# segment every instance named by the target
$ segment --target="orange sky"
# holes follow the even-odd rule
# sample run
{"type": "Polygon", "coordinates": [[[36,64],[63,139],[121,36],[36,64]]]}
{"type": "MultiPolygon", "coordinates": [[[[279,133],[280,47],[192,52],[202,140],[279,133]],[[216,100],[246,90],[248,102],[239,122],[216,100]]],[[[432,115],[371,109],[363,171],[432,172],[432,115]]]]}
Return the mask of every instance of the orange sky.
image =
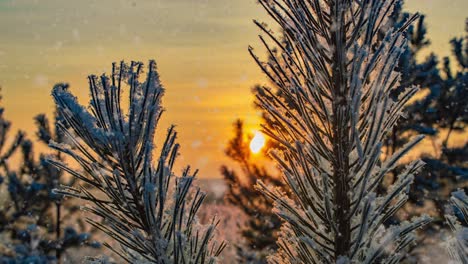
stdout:
{"type": "MultiPolygon", "coordinates": [[[[163,134],[170,123],[176,124],[179,132],[179,140],[182,145],[180,165],[189,164],[201,170],[200,177],[220,177],[219,166],[227,161],[223,154],[223,149],[231,134],[231,123],[237,118],[245,119],[248,131],[258,129],[259,115],[253,110],[250,89],[255,83],[264,83],[265,79],[247,53],[248,44],[258,47],[258,32],[252,22],[253,17],[264,21],[267,17],[254,0],[82,0],[78,1],[50,0],[0,0],[0,83],[7,118],[13,122],[13,129],[24,129],[30,137],[35,137],[32,118],[39,113],[52,114],[53,104],[50,94],[51,86],[57,82],[69,82],[72,90],[85,104],[88,100],[87,75],[109,72],[112,61],[156,59],[163,84],[166,89],[164,104],[167,111],[159,127],[163,134]]],[[[433,44],[430,49],[441,55],[449,55],[448,40],[453,37],[462,35],[468,2],[464,0],[407,0],[407,9],[411,11],[419,10],[427,16],[428,32],[433,44]]]]}

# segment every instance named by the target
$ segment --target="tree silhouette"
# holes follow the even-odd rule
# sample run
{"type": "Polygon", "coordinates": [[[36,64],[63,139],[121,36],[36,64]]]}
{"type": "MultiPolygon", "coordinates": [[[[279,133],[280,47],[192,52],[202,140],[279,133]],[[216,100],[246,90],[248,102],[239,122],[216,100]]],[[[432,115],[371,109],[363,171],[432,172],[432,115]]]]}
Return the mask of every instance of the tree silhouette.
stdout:
{"type": "MultiPolygon", "coordinates": [[[[71,222],[66,220],[77,217],[78,207],[63,199],[63,196],[54,194],[53,190],[63,184],[73,185],[73,182],[67,182],[62,171],[51,166],[45,161],[46,155],[41,153],[38,162],[34,157],[32,141],[26,139],[23,133],[19,131],[12,144],[3,156],[3,172],[5,176],[0,176],[1,182],[5,181],[8,196],[0,212],[0,232],[10,235],[11,242],[4,243],[6,247],[11,249],[10,255],[2,251],[0,260],[4,263],[51,263],[61,262],[62,256],[68,249],[81,246],[100,247],[100,243],[92,240],[91,234],[81,231],[86,229],[83,224],[77,228],[70,226],[71,222]],[[19,170],[13,170],[7,166],[8,160],[17,150],[21,150],[19,170]]],[[[52,133],[49,122],[45,115],[39,115],[35,118],[38,130],[37,134],[40,141],[46,144],[52,139],[58,142],[64,142],[60,132],[52,133]]],[[[10,123],[4,119],[2,114],[0,121],[2,129],[1,134],[2,141],[0,146],[4,146],[7,139],[10,123]]],[[[58,152],[55,158],[60,159],[58,152]]],[[[60,120],[60,116],[56,116],[56,120],[60,120]]]]}
{"type": "Polygon", "coordinates": [[[242,263],[265,263],[267,255],[271,254],[277,248],[276,244],[277,234],[281,225],[281,220],[272,212],[273,204],[269,201],[257,190],[253,187],[259,178],[268,184],[280,187],[282,187],[283,183],[278,176],[273,175],[267,171],[265,167],[258,164],[252,160],[251,154],[249,148],[249,140],[243,128],[243,121],[237,120],[233,125],[234,135],[228,144],[225,150],[226,155],[238,164],[241,170],[241,175],[225,166],[221,166],[221,172],[224,177],[228,189],[225,195],[227,201],[231,204],[241,209],[248,217],[246,225],[241,227],[241,233],[247,244],[247,250],[241,245],[237,245],[238,256],[242,263]]]}
{"type": "MultiPolygon", "coordinates": [[[[450,146],[449,142],[454,135],[453,131],[460,132],[465,132],[468,120],[468,107],[466,103],[468,96],[468,24],[468,19],[465,39],[461,38],[455,38],[451,40],[451,44],[454,56],[458,65],[454,68],[451,64],[449,58],[444,58],[443,69],[444,76],[431,93],[433,96],[432,102],[425,107],[426,113],[424,116],[425,122],[432,125],[432,129],[437,131],[436,139],[441,140],[440,149],[434,155],[424,154],[422,160],[428,164],[416,180],[419,188],[414,190],[413,195],[415,200],[429,190],[428,198],[434,200],[440,212],[442,212],[450,193],[460,187],[466,186],[468,178],[468,143],[466,140],[455,145],[450,146]]],[[[408,114],[413,115],[412,110],[408,114]]]]}

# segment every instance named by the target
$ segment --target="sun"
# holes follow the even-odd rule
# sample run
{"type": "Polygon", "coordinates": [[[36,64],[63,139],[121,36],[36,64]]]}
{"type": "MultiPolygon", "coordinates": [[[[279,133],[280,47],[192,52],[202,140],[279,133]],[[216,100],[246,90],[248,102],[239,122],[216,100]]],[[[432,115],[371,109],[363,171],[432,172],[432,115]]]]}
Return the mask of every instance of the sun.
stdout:
{"type": "Polygon", "coordinates": [[[251,152],[255,154],[260,152],[260,150],[264,147],[265,143],[265,138],[263,134],[261,132],[257,131],[256,130],[255,134],[250,143],[250,148],[251,152]]]}

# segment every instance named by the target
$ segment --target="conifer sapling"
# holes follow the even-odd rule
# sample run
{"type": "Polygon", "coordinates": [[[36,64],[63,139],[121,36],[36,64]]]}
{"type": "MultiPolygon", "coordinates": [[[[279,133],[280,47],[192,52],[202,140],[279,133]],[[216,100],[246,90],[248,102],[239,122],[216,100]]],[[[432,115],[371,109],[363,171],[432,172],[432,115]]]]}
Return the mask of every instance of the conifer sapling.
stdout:
{"type": "Polygon", "coordinates": [[[279,143],[284,150],[271,152],[283,173],[285,182],[290,187],[291,199],[260,181],[258,188],[275,201],[277,213],[285,223],[282,236],[278,242],[281,250],[269,259],[273,263],[398,263],[404,256],[406,247],[416,239],[413,231],[429,222],[429,217],[424,216],[385,229],[384,222],[398,210],[408,199],[407,192],[416,172],[424,165],[421,161],[413,161],[400,174],[384,195],[377,195],[376,190],[382,180],[395,166],[400,158],[423,138],[419,135],[385,161],[381,161],[382,143],[402,114],[404,106],[416,91],[416,86],[403,90],[395,101],[391,96],[392,90],[398,87],[400,75],[395,69],[405,46],[405,31],[416,16],[411,17],[398,29],[388,27],[388,19],[396,0],[259,0],[260,3],[284,33],[284,39],[280,42],[264,23],[255,22],[267,37],[260,36],[260,40],[272,57],[266,62],[260,61],[250,47],[250,52],[262,70],[282,93],[281,98],[264,86],[257,95],[258,104],[276,122],[271,126],[264,126],[264,132],[279,143]],[[385,35],[382,39],[378,34],[385,28],[385,35]]]}
{"type": "Polygon", "coordinates": [[[92,192],[83,187],[64,187],[56,192],[84,199],[90,203],[85,209],[103,220],[88,219],[89,223],[101,230],[121,245],[119,249],[104,243],[128,263],[214,263],[226,244],[213,241],[216,220],[209,226],[202,228],[197,225],[196,214],[205,196],[200,190],[193,190],[192,185],[197,172],[192,172],[188,166],[179,178],[174,175],[173,168],[179,148],[174,127],[170,127],[164,142],[158,149],[160,155],[153,159],[156,148],[154,144],[155,131],[163,110],[161,106],[161,99],[164,90],[159,80],[155,62],[150,60],[146,77],[141,81],[143,74],[143,63],[138,62],[113,64],[111,75],[88,76],[91,96],[89,110],[79,104],[76,99],[67,89],[56,87],[52,93],[59,111],[71,129],[62,129],[73,148],[62,144],[51,143],[50,146],[73,158],[81,167],[83,171],[78,171],[56,160],[49,160],[54,165],[95,188],[92,192]],[[122,105],[123,92],[125,88],[129,89],[128,111],[124,112],[122,105]]]}

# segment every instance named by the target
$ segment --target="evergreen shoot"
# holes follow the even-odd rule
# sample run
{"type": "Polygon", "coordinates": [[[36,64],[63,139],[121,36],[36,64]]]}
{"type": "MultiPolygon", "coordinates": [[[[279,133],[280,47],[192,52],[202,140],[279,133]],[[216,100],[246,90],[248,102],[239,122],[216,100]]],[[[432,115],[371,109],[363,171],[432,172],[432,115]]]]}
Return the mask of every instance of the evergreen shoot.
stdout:
{"type": "Polygon", "coordinates": [[[452,207],[451,212],[454,212],[451,214],[445,214],[446,220],[452,231],[453,235],[448,240],[446,244],[448,252],[452,259],[458,263],[468,263],[468,198],[465,192],[461,190],[452,193],[450,200],[452,207]]]}
{"type": "Polygon", "coordinates": [[[51,143],[51,147],[73,158],[81,167],[81,172],[55,159],[50,159],[50,163],[72,175],[94,188],[90,191],[82,185],[77,187],[64,187],[56,192],[88,201],[85,210],[100,218],[87,218],[89,223],[102,231],[121,246],[118,247],[103,243],[128,263],[215,263],[225,244],[216,242],[213,237],[217,223],[214,219],[211,225],[203,228],[197,224],[197,213],[206,195],[198,189],[193,189],[193,183],[197,172],[192,172],[188,166],[178,176],[172,171],[179,149],[176,139],[177,134],[173,126],[169,128],[165,139],[158,149],[159,155],[153,159],[156,149],[154,140],[156,127],[163,112],[161,101],[164,90],[159,80],[155,62],[150,60],[147,73],[143,74],[144,66],[139,62],[113,64],[111,76],[103,74],[99,77],[92,75],[88,77],[91,97],[89,109],[79,104],[66,87],[55,87],[52,93],[59,112],[70,129],[61,127],[70,145],[51,143]],[[122,104],[123,89],[128,89],[128,111],[124,112],[122,104]]]}
{"type": "Polygon", "coordinates": [[[273,263],[397,263],[404,257],[406,247],[415,241],[414,231],[431,221],[429,217],[424,216],[386,228],[384,224],[408,199],[407,193],[415,175],[424,164],[419,160],[412,162],[399,174],[394,183],[384,194],[377,194],[376,190],[386,175],[392,171],[402,156],[423,139],[418,135],[382,163],[381,158],[383,141],[402,115],[404,106],[417,91],[417,86],[402,90],[396,100],[390,95],[399,85],[400,75],[396,70],[399,59],[406,47],[405,31],[418,16],[411,16],[399,28],[391,27],[389,17],[397,1],[301,0],[260,0],[260,3],[279,26],[285,37],[281,42],[264,23],[255,22],[266,36],[260,36],[261,41],[273,59],[263,62],[250,50],[258,65],[281,92],[281,98],[265,86],[257,96],[258,104],[275,122],[273,127],[265,125],[264,132],[281,145],[282,150],[270,152],[278,164],[291,193],[291,198],[286,197],[282,192],[268,186],[260,181],[258,188],[276,203],[276,211],[285,223],[279,243],[280,251],[269,259],[273,263]],[[385,33],[383,37],[379,36],[383,28],[385,33]]]}

